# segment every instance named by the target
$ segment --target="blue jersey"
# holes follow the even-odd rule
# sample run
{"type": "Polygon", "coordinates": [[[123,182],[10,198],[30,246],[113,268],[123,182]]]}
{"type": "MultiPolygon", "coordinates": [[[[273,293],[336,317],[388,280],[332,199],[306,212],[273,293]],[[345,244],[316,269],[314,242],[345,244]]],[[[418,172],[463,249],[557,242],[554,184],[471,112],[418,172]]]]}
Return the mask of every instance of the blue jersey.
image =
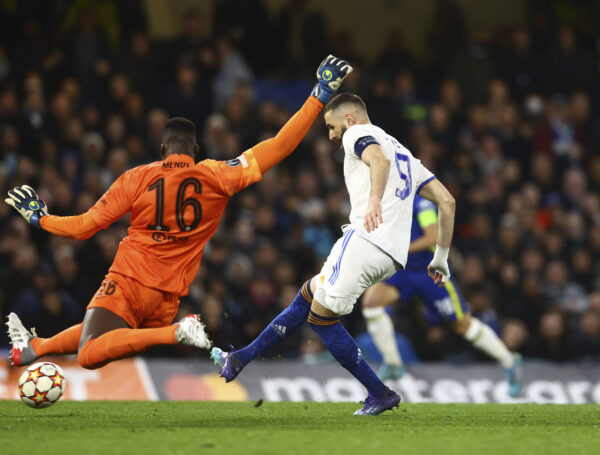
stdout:
{"type": "MultiPolygon", "coordinates": [[[[462,319],[465,314],[469,312],[469,308],[456,283],[452,277],[442,287],[436,286],[428,275],[427,268],[433,257],[434,247],[432,249],[409,254],[405,270],[398,271],[391,277],[385,280],[386,283],[397,288],[403,300],[408,301],[413,294],[419,296],[425,305],[425,315],[430,325],[436,325],[446,321],[454,321],[462,319]]],[[[437,205],[417,195],[414,202],[411,235],[411,242],[423,236],[426,227],[437,223],[437,205]]]]}
{"type": "MultiPolygon", "coordinates": [[[[437,206],[432,202],[416,194],[414,201],[410,243],[424,235],[424,228],[432,224],[437,224],[437,206]]],[[[405,269],[422,269],[427,267],[433,258],[434,249],[429,250],[409,253],[405,269]]]]}

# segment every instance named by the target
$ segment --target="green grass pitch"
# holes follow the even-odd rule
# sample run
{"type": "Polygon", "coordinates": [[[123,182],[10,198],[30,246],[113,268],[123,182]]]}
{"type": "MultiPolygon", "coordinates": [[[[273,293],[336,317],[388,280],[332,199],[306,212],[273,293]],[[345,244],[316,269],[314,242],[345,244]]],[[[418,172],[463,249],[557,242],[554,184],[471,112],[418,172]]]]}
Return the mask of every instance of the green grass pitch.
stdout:
{"type": "Polygon", "coordinates": [[[0,401],[0,451],[1,455],[22,454],[223,454],[326,455],[435,454],[478,454],[482,455],[553,454],[567,455],[600,453],[600,408],[595,405],[481,405],[401,404],[400,408],[377,417],[355,417],[351,413],[360,406],[349,403],[265,403],[257,408],[252,402],[60,402],[50,408],[39,410],[31,409],[17,401],[0,401]]]}

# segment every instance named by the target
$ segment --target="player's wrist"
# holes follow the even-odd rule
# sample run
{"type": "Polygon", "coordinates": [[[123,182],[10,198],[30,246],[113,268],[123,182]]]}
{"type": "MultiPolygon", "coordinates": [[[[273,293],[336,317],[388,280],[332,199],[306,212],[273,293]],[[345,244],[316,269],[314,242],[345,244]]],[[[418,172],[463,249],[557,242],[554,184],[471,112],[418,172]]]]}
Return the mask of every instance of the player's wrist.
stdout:
{"type": "Polygon", "coordinates": [[[317,83],[313,88],[310,94],[324,105],[330,100],[334,92],[327,87],[321,84],[322,83],[317,83]]]}
{"type": "Polygon", "coordinates": [[[447,248],[441,247],[440,245],[436,245],[434,256],[432,262],[439,263],[447,263],[448,259],[449,251],[449,247],[447,248]]]}
{"type": "Polygon", "coordinates": [[[41,218],[47,215],[47,213],[41,212],[35,212],[31,217],[29,221],[30,225],[37,227],[37,228],[41,228],[41,226],[40,222],[41,218]]]}

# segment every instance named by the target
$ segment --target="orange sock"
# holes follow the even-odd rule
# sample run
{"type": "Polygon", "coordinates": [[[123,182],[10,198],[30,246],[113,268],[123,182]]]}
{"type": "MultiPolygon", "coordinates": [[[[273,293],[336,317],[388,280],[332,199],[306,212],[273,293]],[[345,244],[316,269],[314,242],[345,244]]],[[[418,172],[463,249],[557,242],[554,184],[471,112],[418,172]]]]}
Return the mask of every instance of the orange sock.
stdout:
{"type": "Polygon", "coordinates": [[[133,329],[125,328],[113,330],[87,342],[79,352],[77,359],[80,365],[88,369],[93,369],[98,368],[112,361],[131,356],[143,351],[153,346],[165,344],[177,344],[174,336],[178,325],[171,325],[166,327],[146,329],[133,329]]]}
{"type": "Polygon", "coordinates": [[[31,340],[31,344],[38,358],[50,354],[58,354],[62,355],[71,354],[77,354],[79,342],[81,336],[82,324],[80,323],[65,330],[50,338],[42,338],[36,337],[31,340]]]}

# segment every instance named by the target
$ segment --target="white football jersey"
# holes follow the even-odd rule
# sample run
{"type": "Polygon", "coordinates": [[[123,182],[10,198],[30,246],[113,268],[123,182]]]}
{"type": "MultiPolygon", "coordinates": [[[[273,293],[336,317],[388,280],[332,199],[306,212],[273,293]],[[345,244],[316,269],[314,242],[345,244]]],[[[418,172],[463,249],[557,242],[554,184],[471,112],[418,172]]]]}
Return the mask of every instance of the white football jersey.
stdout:
{"type": "Polygon", "coordinates": [[[344,177],[351,203],[350,223],[359,235],[382,249],[404,267],[406,263],[410,239],[414,196],[435,177],[429,170],[393,137],[377,126],[370,124],[352,125],[344,134],[342,140],[345,154],[344,165],[344,177]],[[388,182],[381,202],[383,222],[369,234],[364,227],[364,216],[367,210],[371,186],[369,166],[361,160],[362,153],[367,146],[374,143],[379,144],[384,154],[391,162],[388,182]]]}

